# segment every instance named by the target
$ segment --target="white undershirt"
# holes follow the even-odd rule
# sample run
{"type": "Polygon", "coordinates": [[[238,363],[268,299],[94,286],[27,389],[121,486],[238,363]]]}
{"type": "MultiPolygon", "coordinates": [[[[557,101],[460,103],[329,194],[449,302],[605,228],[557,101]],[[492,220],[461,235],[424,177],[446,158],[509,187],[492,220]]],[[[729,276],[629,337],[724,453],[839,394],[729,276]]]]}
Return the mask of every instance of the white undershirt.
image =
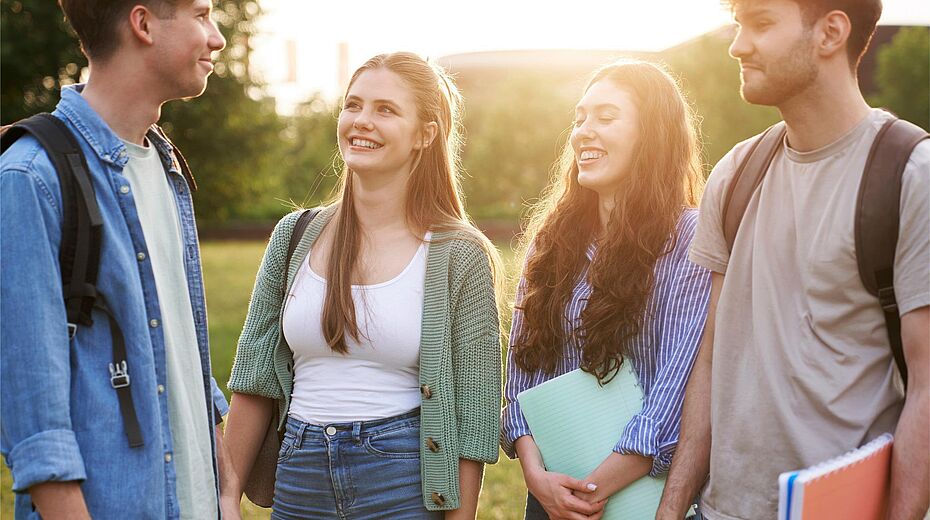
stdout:
{"type": "Polygon", "coordinates": [[[390,281],[371,285],[352,285],[352,292],[360,334],[359,342],[346,338],[348,353],[344,355],[333,351],[324,340],[321,323],[322,307],[325,296],[326,280],[311,270],[308,260],[302,263],[286,301],[283,319],[283,331],[294,357],[294,387],[288,414],[304,422],[320,425],[332,423],[379,419],[401,414],[420,406],[419,361],[422,311],[428,246],[425,242],[418,249],[404,270],[390,281]]]}

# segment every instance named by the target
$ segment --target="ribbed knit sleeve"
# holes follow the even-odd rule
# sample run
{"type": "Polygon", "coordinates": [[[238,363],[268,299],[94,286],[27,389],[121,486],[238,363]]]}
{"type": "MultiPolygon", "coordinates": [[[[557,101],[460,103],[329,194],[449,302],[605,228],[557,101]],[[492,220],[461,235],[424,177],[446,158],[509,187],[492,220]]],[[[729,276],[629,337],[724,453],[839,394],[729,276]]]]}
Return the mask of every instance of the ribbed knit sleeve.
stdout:
{"type": "Polygon", "coordinates": [[[498,462],[499,421],[501,401],[501,338],[492,271],[486,253],[476,244],[463,240],[454,244],[452,256],[455,260],[450,270],[457,291],[452,294],[451,340],[458,436],[461,458],[490,463],[498,462]]]}
{"type": "Polygon", "coordinates": [[[283,391],[276,377],[274,364],[276,348],[280,339],[280,314],[286,280],[286,256],[291,233],[301,212],[294,212],[287,215],[278,222],[272,234],[260,265],[250,300],[246,319],[238,341],[236,354],[228,387],[231,392],[251,394],[274,399],[284,399],[283,391]]]}

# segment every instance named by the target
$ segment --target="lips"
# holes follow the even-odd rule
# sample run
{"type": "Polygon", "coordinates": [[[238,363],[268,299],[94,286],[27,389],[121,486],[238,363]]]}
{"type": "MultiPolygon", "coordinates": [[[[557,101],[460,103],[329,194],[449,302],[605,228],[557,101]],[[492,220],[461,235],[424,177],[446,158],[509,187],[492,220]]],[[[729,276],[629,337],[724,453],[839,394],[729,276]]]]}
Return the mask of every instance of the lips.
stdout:
{"type": "Polygon", "coordinates": [[[579,165],[585,165],[593,163],[606,156],[607,156],[607,152],[602,149],[594,147],[582,147],[578,152],[578,161],[579,165]]]}
{"type": "Polygon", "coordinates": [[[347,139],[351,149],[359,151],[371,151],[379,149],[383,147],[383,144],[375,140],[368,137],[356,136],[349,136],[347,139]]]}

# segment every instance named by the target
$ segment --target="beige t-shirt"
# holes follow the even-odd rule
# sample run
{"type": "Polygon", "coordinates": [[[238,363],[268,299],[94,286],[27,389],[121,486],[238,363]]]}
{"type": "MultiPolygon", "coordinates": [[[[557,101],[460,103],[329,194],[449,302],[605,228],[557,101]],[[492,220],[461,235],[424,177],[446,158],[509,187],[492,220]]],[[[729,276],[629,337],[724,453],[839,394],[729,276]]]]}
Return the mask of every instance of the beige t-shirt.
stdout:
{"type": "Polygon", "coordinates": [[[174,193],[169,185],[161,159],[153,146],[143,147],[124,141],[130,158],[123,171],[131,186],[154,275],[164,336],[167,372],[167,401],[173,445],[170,463],[175,465],[177,497],[182,520],[216,518],[218,509],[210,435],[214,429],[208,419],[201,364],[184,264],[184,253],[179,216],[174,193]]]}
{"type": "MultiPolygon", "coordinates": [[[[716,316],[712,379],[712,438],[710,478],[701,502],[707,518],[757,520],[777,517],[778,473],[808,466],[857,447],[884,432],[893,432],[903,404],[903,392],[888,342],[884,318],[877,300],[865,290],[858,272],[853,235],[855,207],[860,179],[875,135],[890,114],[875,109],[858,126],[832,144],[804,154],[785,146],[776,156],[760,189],[752,197],[735,240],[731,261],[722,230],[722,203],[736,167],[748,152],[747,142],[740,143],[717,164],[708,182],[689,259],[725,276],[716,316]]],[[[901,315],[930,303],[930,142],[924,141],[914,151],[904,172],[901,202],[900,233],[896,252],[894,284],[901,315]]]]}

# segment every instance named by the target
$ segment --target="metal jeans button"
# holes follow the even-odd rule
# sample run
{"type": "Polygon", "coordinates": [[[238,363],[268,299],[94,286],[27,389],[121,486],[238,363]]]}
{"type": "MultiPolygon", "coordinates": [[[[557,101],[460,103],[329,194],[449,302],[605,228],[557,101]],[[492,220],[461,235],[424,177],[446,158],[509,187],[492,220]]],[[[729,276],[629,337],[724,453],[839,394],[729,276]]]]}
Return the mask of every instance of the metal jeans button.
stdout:
{"type": "Polygon", "coordinates": [[[334,426],[330,426],[326,427],[325,432],[328,436],[332,436],[336,434],[337,430],[334,426]]]}

